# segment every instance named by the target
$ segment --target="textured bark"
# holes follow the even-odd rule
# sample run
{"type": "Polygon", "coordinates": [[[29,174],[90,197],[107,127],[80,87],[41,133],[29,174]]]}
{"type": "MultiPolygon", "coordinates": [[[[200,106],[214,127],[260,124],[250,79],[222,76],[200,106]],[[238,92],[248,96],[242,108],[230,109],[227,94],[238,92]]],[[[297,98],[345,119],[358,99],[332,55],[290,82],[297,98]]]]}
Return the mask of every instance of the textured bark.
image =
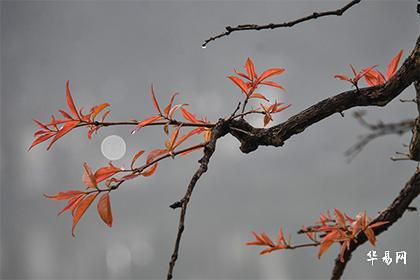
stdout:
{"type": "Polygon", "coordinates": [[[418,38],[415,47],[396,74],[388,81],[384,85],[347,91],[326,99],[293,116],[283,123],[267,129],[253,127],[243,119],[231,121],[230,127],[231,127],[230,133],[241,142],[241,152],[248,153],[254,151],[261,145],[268,146],[282,146],[287,139],[294,135],[302,132],[308,127],[336,113],[340,113],[351,108],[359,106],[385,106],[415,81],[419,80],[420,72],[420,38],[418,38]]]}
{"type": "MultiPolygon", "coordinates": [[[[400,192],[396,199],[373,220],[372,219],[371,224],[378,222],[384,221],[388,221],[388,223],[380,227],[374,229],[375,235],[378,235],[387,230],[391,226],[400,218],[401,218],[404,212],[410,208],[409,206],[412,201],[419,195],[420,191],[420,170],[416,170],[416,172],[406,184],[404,188],[400,192]]],[[[344,257],[344,262],[340,262],[340,257],[338,256],[335,261],[335,265],[333,270],[331,279],[340,279],[347,264],[351,258],[352,252],[367,241],[366,236],[361,232],[356,238],[356,242],[352,242],[350,245],[350,249],[345,252],[344,257]]]]}
{"type": "Polygon", "coordinates": [[[414,83],[414,84],[416,91],[416,98],[417,106],[419,114],[415,122],[415,125],[412,130],[413,134],[410,144],[409,149],[409,155],[410,159],[417,161],[420,161],[420,79],[417,79],[414,83]]]}

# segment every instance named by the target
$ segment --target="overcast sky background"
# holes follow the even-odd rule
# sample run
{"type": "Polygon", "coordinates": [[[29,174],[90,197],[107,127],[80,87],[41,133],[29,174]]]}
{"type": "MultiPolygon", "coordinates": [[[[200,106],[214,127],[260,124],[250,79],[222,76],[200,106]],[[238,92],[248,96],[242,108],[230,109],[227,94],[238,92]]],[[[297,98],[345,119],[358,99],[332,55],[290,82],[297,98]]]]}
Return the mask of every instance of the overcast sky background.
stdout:
{"type": "MultiPolygon", "coordinates": [[[[349,84],[332,78],[335,73],[349,73],[349,62],[359,68],[379,64],[382,71],[399,49],[405,49],[404,58],[411,51],[419,33],[416,0],[410,1],[364,1],[340,17],[329,17],[301,24],[290,29],[236,33],[212,43],[205,49],[200,48],[203,39],[222,31],[226,25],[277,22],[295,19],[313,12],[338,8],[348,1],[111,1],[107,2],[91,1],[1,1],[1,274],[2,278],[76,279],[109,278],[162,279],[166,273],[176,234],[179,212],[167,207],[181,197],[196,167],[201,153],[161,163],[156,176],[131,181],[110,195],[115,223],[110,230],[99,220],[94,204],[79,223],[76,238],[71,237],[71,219],[69,215],[55,216],[64,203],[45,200],[41,194],[81,188],[82,165],[85,160],[95,169],[108,163],[100,150],[100,143],[107,135],[118,134],[127,141],[127,155],[113,164],[127,165],[135,151],[163,147],[164,135],[160,129],[148,129],[131,136],[129,127],[103,129],[89,142],[83,129],[77,130],[56,143],[51,151],[45,152],[46,144],[27,152],[35,127],[31,119],[48,120],[50,114],[65,106],[65,81],[69,78],[76,105],[85,108],[105,102],[111,103],[110,120],[142,119],[154,113],[148,90],[153,82],[159,100],[165,104],[173,91],[181,92],[179,102],[188,102],[193,112],[205,115],[211,120],[230,114],[243,96],[226,77],[235,68],[241,68],[248,56],[254,59],[257,71],[272,67],[285,67],[287,72],[275,80],[287,89],[286,94],[267,88],[265,94],[294,105],[276,117],[275,124],[282,121],[322,99],[349,89],[349,84]]],[[[371,217],[388,205],[415,171],[415,163],[393,162],[388,158],[408,144],[411,135],[383,137],[371,144],[349,165],[343,152],[357,141],[357,135],[367,132],[352,118],[349,110],[343,119],[338,113],[288,140],[283,148],[263,147],[250,154],[242,154],[236,139],[228,135],[220,140],[207,172],[199,182],[190,203],[180,254],[175,270],[175,279],[295,279],[328,278],[339,247],[334,245],[319,261],[315,248],[278,252],[259,257],[259,249],[244,246],[252,230],[276,234],[281,225],[297,244],[307,240],[295,234],[302,224],[312,224],[324,210],[336,207],[354,216],[365,209],[371,217]]],[[[372,267],[366,260],[366,253],[373,248],[366,243],[356,251],[344,274],[347,278],[362,279],[419,279],[419,214],[410,212],[392,228],[380,236],[376,249],[381,258],[385,250],[408,252],[407,266],[394,263],[388,267],[380,261],[372,267]]],[[[415,105],[394,100],[385,108],[368,108],[367,118],[372,121],[395,121],[416,116],[415,105]]],[[[413,98],[414,90],[410,87],[400,97],[413,98]]],[[[262,126],[262,117],[249,120],[255,125],[262,126]]]]}

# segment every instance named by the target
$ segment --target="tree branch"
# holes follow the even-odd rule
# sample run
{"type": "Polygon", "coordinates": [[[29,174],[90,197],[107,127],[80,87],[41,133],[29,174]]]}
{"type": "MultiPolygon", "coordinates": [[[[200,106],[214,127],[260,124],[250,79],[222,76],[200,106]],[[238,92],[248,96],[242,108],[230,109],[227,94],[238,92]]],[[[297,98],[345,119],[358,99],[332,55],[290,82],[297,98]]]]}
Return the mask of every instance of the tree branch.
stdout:
{"type": "Polygon", "coordinates": [[[261,128],[255,128],[243,119],[235,120],[231,120],[231,126],[230,133],[241,142],[241,152],[248,153],[254,151],[261,145],[268,146],[282,146],[287,139],[294,135],[302,132],[308,127],[330,116],[335,113],[340,113],[351,108],[358,106],[385,106],[416,80],[418,80],[420,75],[420,37],[419,37],[413,50],[396,74],[382,86],[371,87],[347,91],[326,99],[291,117],[286,121],[273,127],[267,129],[261,128]]]}
{"type": "Polygon", "coordinates": [[[413,134],[409,148],[409,155],[410,159],[414,160],[419,162],[420,160],[420,108],[420,78],[418,78],[414,83],[415,88],[416,92],[416,98],[417,108],[419,113],[419,117],[417,117],[415,121],[415,125],[413,128],[413,134]]]}
{"type": "Polygon", "coordinates": [[[183,198],[177,202],[173,203],[170,207],[174,209],[181,207],[180,215],[179,220],[178,231],[173,252],[171,258],[167,275],[168,280],[172,279],[173,275],[173,271],[178,255],[181,238],[185,227],[185,217],[188,204],[195,186],[200,177],[207,171],[209,161],[215,150],[216,146],[216,141],[220,138],[227,134],[229,130],[225,120],[221,119],[212,130],[211,138],[207,145],[204,148],[203,156],[199,161],[200,165],[193,176],[188,186],[185,194],[183,198]]]}
{"type": "Polygon", "coordinates": [[[402,135],[411,130],[415,125],[415,120],[413,119],[405,120],[394,123],[387,123],[379,122],[375,124],[368,123],[362,116],[366,113],[363,111],[357,111],[353,114],[360,124],[370,130],[370,133],[360,136],[360,140],[346,151],[345,154],[348,158],[349,163],[353,159],[362,151],[365,146],[373,140],[379,137],[392,134],[402,135]]]}
{"type": "MultiPolygon", "coordinates": [[[[379,214],[376,218],[372,220],[370,224],[371,224],[383,221],[388,221],[388,223],[384,225],[374,229],[375,235],[378,235],[385,231],[399,219],[408,208],[410,208],[410,204],[420,193],[420,171],[418,168],[415,173],[406,184],[399,194],[390,205],[379,214]]],[[[336,257],[335,264],[332,274],[331,279],[340,279],[347,264],[351,258],[352,252],[367,241],[367,238],[364,233],[360,233],[355,239],[355,241],[351,242],[349,250],[346,250],[344,257],[344,262],[340,262],[340,257],[336,257]]]]}
{"type": "Polygon", "coordinates": [[[291,27],[297,24],[314,19],[333,15],[340,16],[354,5],[358,4],[362,0],[353,0],[343,7],[339,9],[330,11],[320,12],[314,12],[310,15],[291,21],[278,24],[272,23],[264,25],[250,24],[244,24],[233,27],[231,26],[225,26],[226,31],[224,32],[209,38],[205,40],[201,47],[205,48],[208,43],[215,40],[229,35],[234,32],[238,31],[257,30],[273,29],[285,27],[291,27]]]}

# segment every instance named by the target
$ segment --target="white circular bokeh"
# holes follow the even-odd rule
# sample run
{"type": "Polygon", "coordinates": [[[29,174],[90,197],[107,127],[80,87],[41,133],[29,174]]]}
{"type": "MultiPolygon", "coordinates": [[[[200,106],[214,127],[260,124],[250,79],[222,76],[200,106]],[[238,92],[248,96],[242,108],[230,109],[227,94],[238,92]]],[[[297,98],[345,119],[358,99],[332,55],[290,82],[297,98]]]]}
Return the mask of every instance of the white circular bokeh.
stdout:
{"type": "Polygon", "coordinates": [[[101,146],[101,151],[104,156],[108,159],[112,161],[113,160],[118,160],[122,158],[125,155],[126,151],[126,144],[124,140],[124,139],[119,136],[115,135],[112,135],[108,136],[102,141],[101,146]]]}

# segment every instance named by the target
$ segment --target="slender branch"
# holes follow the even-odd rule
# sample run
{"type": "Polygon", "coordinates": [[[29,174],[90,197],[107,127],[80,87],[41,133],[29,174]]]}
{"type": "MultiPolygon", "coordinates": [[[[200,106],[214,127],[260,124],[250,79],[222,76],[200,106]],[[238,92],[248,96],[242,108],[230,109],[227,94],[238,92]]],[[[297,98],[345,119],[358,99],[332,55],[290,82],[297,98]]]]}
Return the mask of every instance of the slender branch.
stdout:
{"type": "Polygon", "coordinates": [[[415,88],[416,92],[416,99],[417,107],[419,115],[416,119],[415,121],[415,125],[413,128],[413,135],[410,143],[409,150],[409,158],[416,161],[420,161],[420,78],[418,78],[414,83],[415,88]]]}
{"type": "Polygon", "coordinates": [[[415,124],[415,120],[405,120],[395,123],[386,123],[380,122],[376,124],[372,124],[366,121],[363,116],[366,113],[363,111],[356,111],[353,115],[360,124],[370,130],[370,133],[360,136],[360,140],[346,151],[345,154],[348,158],[348,162],[352,161],[363,149],[365,146],[373,140],[379,137],[392,134],[402,135],[409,131],[413,128],[415,124]]]}
{"type": "Polygon", "coordinates": [[[184,230],[185,226],[185,218],[188,204],[195,186],[200,177],[207,171],[209,161],[215,150],[216,146],[216,141],[220,138],[227,134],[229,130],[225,120],[221,119],[212,130],[212,132],[210,140],[204,148],[203,156],[199,161],[200,165],[191,179],[184,196],[181,200],[171,205],[171,207],[174,209],[181,206],[181,210],[180,212],[178,230],[173,252],[171,258],[167,275],[168,280],[172,279],[173,275],[173,271],[178,255],[182,234],[184,230]]]}
{"type": "Polygon", "coordinates": [[[280,28],[287,27],[291,27],[297,24],[311,20],[319,18],[333,15],[340,16],[354,5],[358,4],[362,0],[353,0],[346,5],[339,9],[330,11],[320,12],[314,12],[310,15],[292,21],[281,23],[271,23],[263,25],[251,24],[244,24],[233,27],[231,26],[225,26],[226,31],[224,32],[209,38],[205,40],[201,47],[205,48],[208,43],[215,40],[229,35],[234,32],[240,31],[257,30],[263,30],[280,28]]]}
{"type": "Polygon", "coordinates": [[[308,127],[336,113],[339,113],[354,107],[361,106],[379,106],[383,107],[395,98],[405,89],[420,77],[420,36],[415,47],[396,74],[382,86],[378,86],[365,88],[361,88],[360,91],[354,90],[347,91],[326,99],[291,117],[286,121],[273,127],[267,129],[261,128],[255,128],[243,119],[236,120],[232,120],[231,126],[249,133],[242,133],[232,128],[230,133],[241,142],[241,152],[248,153],[254,151],[261,145],[268,146],[282,146],[287,139],[294,135],[301,133],[308,127]]]}
{"type": "MultiPolygon", "coordinates": [[[[420,171],[418,168],[415,173],[406,184],[399,194],[389,206],[381,212],[376,218],[372,220],[370,224],[384,221],[388,221],[388,223],[382,226],[378,227],[374,229],[375,235],[378,235],[385,231],[392,225],[400,218],[401,218],[405,211],[410,208],[410,204],[420,193],[420,171]]],[[[335,264],[332,274],[331,279],[340,279],[347,264],[350,260],[352,254],[356,249],[367,241],[367,238],[364,233],[360,233],[350,245],[349,249],[344,254],[344,262],[340,262],[340,257],[336,257],[335,264]]]]}

